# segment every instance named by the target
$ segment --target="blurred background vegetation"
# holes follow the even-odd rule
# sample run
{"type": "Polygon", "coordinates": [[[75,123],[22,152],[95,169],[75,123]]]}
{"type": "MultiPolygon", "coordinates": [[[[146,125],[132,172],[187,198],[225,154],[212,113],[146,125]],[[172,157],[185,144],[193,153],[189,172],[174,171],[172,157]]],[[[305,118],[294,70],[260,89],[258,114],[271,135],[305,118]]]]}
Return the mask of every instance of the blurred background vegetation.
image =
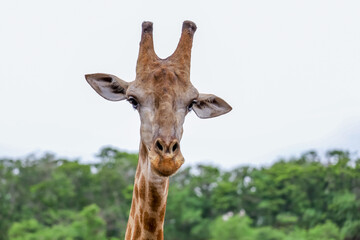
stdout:
{"type": "MultiPolygon", "coordinates": [[[[209,165],[200,165],[184,168],[171,179],[167,207],[165,227],[165,239],[174,240],[341,240],[360,240],[360,159],[344,151],[328,151],[323,159],[315,152],[308,152],[297,158],[279,160],[271,166],[257,168],[248,166],[243,166],[229,170],[225,170],[209,165]]],[[[97,163],[87,164],[74,160],[62,159],[50,154],[40,156],[29,156],[23,159],[0,158],[0,240],[88,240],[123,239],[131,202],[137,156],[107,147],[100,150],[97,163]]]]}

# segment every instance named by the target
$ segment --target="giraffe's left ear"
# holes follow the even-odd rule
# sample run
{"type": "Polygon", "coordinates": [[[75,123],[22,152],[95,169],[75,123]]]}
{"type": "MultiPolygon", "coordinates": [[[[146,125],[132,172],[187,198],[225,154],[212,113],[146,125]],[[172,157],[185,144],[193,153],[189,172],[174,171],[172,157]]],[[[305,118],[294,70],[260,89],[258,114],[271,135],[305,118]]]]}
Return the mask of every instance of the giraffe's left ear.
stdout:
{"type": "Polygon", "coordinates": [[[199,96],[196,103],[193,105],[193,109],[196,114],[199,118],[211,118],[219,116],[227,113],[232,110],[232,107],[222,99],[212,94],[199,94],[199,96]]]}
{"type": "Polygon", "coordinates": [[[126,99],[126,91],[129,85],[129,83],[124,81],[121,79],[113,75],[109,74],[99,73],[95,73],[97,74],[89,74],[85,75],[86,80],[97,93],[106,99],[112,101],[118,101],[126,99]]]}

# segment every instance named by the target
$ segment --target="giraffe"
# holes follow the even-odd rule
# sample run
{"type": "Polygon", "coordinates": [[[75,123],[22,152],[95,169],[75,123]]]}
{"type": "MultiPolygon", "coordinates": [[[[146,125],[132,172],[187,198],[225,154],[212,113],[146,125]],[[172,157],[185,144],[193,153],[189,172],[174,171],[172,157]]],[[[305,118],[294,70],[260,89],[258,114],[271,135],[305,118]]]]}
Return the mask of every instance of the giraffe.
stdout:
{"type": "Polygon", "coordinates": [[[181,35],[176,51],[169,57],[161,60],[156,54],[153,45],[153,22],[143,22],[139,53],[136,68],[136,79],[130,83],[110,74],[98,73],[85,75],[86,80],[97,93],[107,100],[114,101],[127,100],[140,114],[140,135],[139,158],[135,176],[132,202],[125,236],[125,240],[136,239],[163,239],[163,229],[169,184],[169,177],[175,173],[185,161],[180,149],[180,143],[183,133],[183,125],[185,117],[192,110],[200,118],[212,118],[231,111],[231,106],[222,99],[212,94],[200,94],[190,81],[190,65],[193,36],[197,28],[194,22],[184,20],[181,35]]]}

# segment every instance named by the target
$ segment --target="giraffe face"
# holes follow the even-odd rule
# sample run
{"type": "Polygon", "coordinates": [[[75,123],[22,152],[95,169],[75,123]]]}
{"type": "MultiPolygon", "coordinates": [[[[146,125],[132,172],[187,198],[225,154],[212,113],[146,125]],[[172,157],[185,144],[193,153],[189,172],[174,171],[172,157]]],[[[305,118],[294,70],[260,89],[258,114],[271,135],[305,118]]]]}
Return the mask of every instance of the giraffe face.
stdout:
{"type": "Polygon", "coordinates": [[[198,90],[189,82],[183,80],[183,76],[164,60],[158,67],[144,74],[142,74],[127,88],[126,97],[128,100],[139,113],[141,122],[140,132],[142,142],[148,152],[149,159],[153,170],[160,175],[167,176],[171,175],[177,171],[183,163],[184,159],[180,147],[180,143],[183,132],[183,125],[186,115],[191,111],[199,96],[198,90]]]}
{"type": "Polygon", "coordinates": [[[192,43],[192,37],[196,29],[195,24],[186,20],[183,25],[183,30],[181,38],[177,48],[173,55],[166,59],[161,59],[157,57],[153,49],[152,34],[152,23],[147,22],[143,23],[143,31],[136,71],[136,79],[132,82],[126,82],[113,75],[107,74],[95,74],[85,75],[86,79],[96,92],[106,99],[113,101],[127,100],[139,112],[141,123],[140,134],[141,132],[141,142],[146,152],[147,159],[149,160],[152,171],[161,176],[169,176],[175,173],[180,167],[184,163],[184,159],[180,149],[180,143],[183,132],[183,125],[186,115],[193,110],[199,118],[212,118],[229,112],[231,108],[223,99],[211,94],[199,94],[197,90],[190,82],[190,55],[192,43]]]}

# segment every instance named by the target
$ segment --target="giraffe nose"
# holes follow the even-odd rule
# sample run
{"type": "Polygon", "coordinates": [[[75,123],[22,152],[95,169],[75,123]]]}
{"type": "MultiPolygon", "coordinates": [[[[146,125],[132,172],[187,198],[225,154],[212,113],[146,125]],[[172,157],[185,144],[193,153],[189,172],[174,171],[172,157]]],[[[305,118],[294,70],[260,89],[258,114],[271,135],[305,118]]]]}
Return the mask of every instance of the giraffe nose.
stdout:
{"type": "Polygon", "coordinates": [[[179,151],[179,144],[178,140],[174,139],[167,143],[168,142],[166,142],[160,138],[158,138],[155,142],[155,148],[158,153],[164,157],[166,157],[171,158],[177,155],[179,151]]]}

